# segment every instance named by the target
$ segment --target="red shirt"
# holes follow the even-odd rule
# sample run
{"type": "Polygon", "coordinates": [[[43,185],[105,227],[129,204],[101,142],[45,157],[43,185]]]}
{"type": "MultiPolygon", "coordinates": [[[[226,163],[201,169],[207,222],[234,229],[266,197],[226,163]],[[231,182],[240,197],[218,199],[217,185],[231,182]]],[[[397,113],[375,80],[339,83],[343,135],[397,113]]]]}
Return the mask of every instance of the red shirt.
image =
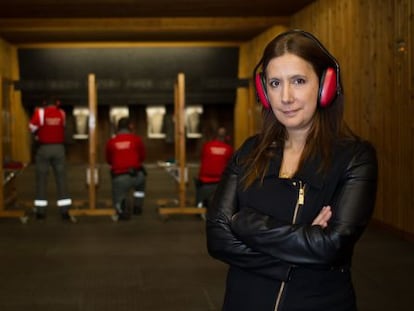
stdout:
{"type": "Polygon", "coordinates": [[[132,168],[137,169],[141,168],[142,164],[145,159],[145,150],[143,142],[139,136],[129,132],[120,132],[115,136],[108,141],[106,145],[106,160],[109,165],[111,165],[111,171],[116,174],[120,174],[128,172],[128,170],[132,168]]]}
{"type": "Polygon", "coordinates": [[[233,153],[233,148],[229,145],[219,140],[212,140],[212,141],[205,143],[202,148],[201,161],[199,174],[199,178],[201,182],[206,183],[215,183],[219,182],[222,174],[233,153]]]}
{"type": "Polygon", "coordinates": [[[59,144],[64,143],[65,133],[64,129],[65,125],[65,112],[61,109],[55,106],[48,106],[44,108],[36,108],[33,114],[29,124],[29,128],[32,133],[36,133],[37,138],[40,143],[45,144],[59,144]]]}

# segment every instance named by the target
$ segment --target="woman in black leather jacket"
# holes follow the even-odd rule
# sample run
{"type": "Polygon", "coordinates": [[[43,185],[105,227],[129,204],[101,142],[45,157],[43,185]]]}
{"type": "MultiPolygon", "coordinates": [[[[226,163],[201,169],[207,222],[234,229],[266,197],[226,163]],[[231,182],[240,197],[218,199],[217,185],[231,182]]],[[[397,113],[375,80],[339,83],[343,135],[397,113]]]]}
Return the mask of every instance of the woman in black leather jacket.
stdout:
{"type": "Polygon", "coordinates": [[[353,249],[368,223],[374,209],[377,184],[377,165],[376,152],[372,145],[356,136],[346,125],[343,119],[343,98],[339,65],[335,59],[312,34],[299,30],[292,30],[277,36],[265,48],[263,56],[254,73],[257,95],[263,106],[263,125],[260,133],[246,140],[234,155],[223,176],[207,213],[207,242],[210,255],[229,265],[223,311],[297,311],[301,310],[324,311],[357,310],[350,269],[353,249]]]}

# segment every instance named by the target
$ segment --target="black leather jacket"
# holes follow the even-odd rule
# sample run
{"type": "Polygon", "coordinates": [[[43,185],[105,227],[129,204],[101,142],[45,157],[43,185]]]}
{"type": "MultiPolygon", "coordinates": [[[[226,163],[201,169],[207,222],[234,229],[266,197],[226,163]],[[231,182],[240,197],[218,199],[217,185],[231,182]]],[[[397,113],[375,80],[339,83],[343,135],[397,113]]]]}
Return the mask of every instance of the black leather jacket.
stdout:
{"type": "Polygon", "coordinates": [[[210,255],[236,268],[230,271],[241,271],[280,281],[291,281],[291,269],[302,268],[318,271],[335,269],[350,266],[354,246],[368,223],[374,209],[377,184],[377,162],[375,149],[367,142],[357,140],[338,144],[334,151],[332,165],[327,173],[318,173],[320,160],[315,159],[305,164],[302,170],[291,179],[280,179],[278,174],[281,163],[281,149],[271,163],[262,185],[257,182],[246,190],[242,189],[239,179],[243,172],[243,168],[238,161],[255,146],[255,138],[251,137],[236,153],[224,174],[209,208],[207,216],[207,244],[210,255]],[[333,213],[327,228],[310,225],[324,205],[331,205],[333,213]]]}

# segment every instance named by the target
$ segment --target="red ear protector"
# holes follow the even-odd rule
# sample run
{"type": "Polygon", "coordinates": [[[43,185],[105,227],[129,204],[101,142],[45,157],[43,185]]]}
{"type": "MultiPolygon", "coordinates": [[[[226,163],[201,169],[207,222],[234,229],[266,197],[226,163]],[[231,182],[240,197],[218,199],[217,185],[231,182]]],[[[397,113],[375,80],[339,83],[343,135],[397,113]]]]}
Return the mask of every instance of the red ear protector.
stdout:
{"type": "MultiPolygon", "coordinates": [[[[342,93],[339,78],[340,71],[338,62],[336,60],[326,49],[318,39],[311,34],[307,32],[300,30],[293,30],[282,34],[277,37],[285,36],[285,35],[296,32],[300,33],[316,42],[321,49],[325,52],[334,63],[336,68],[328,67],[322,74],[319,86],[318,97],[318,105],[323,108],[327,107],[334,101],[337,96],[342,93]]],[[[267,95],[266,88],[266,80],[263,72],[257,72],[257,69],[262,65],[262,61],[256,66],[254,73],[255,86],[256,90],[256,94],[258,99],[266,109],[270,109],[270,102],[267,95]]]]}
{"type": "Polygon", "coordinates": [[[269,102],[266,90],[266,83],[265,79],[264,74],[263,72],[258,72],[260,73],[255,74],[255,82],[256,94],[258,99],[263,105],[266,109],[269,109],[270,107],[270,102],[269,102]]]}
{"type": "Polygon", "coordinates": [[[337,95],[338,88],[337,87],[338,82],[337,79],[337,75],[335,71],[332,67],[329,67],[323,72],[320,83],[319,87],[318,96],[318,105],[323,108],[328,106],[333,102],[337,95]]]}

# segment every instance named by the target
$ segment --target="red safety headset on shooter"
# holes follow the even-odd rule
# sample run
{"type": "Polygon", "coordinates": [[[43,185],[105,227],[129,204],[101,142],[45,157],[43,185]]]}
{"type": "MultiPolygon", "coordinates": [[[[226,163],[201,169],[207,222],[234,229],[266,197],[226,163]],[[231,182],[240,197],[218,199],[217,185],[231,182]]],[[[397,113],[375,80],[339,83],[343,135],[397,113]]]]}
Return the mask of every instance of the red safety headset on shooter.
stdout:
{"type": "MultiPolygon", "coordinates": [[[[328,67],[323,72],[320,81],[318,95],[318,107],[325,108],[330,106],[337,96],[342,95],[342,90],[340,80],[340,68],[337,61],[328,51],[316,37],[306,31],[300,30],[290,30],[279,35],[273,40],[278,40],[287,35],[294,33],[299,33],[317,43],[317,44],[332,61],[334,67],[328,67]]],[[[261,60],[255,68],[254,71],[254,78],[256,93],[258,99],[266,109],[270,109],[270,103],[267,95],[266,86],[266,79],[264,71],[263,60],[261,60]],[[262,67],[260,72],[257,70],[262,67]]]]}

